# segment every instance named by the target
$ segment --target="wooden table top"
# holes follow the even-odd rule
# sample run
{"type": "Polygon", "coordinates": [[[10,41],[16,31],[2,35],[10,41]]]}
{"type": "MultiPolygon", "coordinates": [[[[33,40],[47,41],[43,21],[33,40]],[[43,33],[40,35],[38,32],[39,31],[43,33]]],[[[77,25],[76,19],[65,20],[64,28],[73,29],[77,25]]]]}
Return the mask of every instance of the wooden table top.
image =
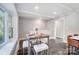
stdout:
{"type": "Polygon", "coordinates": [[[32,35],[34,36],[29,36],[30,39],[36,39],[45,38],[49,38],[49,35],[32,35]]]}
{"type": "Polygon", "coordinates": [[[79,40],[79,36],[71,36],[73,37],[69,37],[72,39],[79,40]]]}
{"type": "MultiPolygon", "coordinates": [[[[49,35],[45,34],[40,34],[42,35],[36,34],[29,35],[28,33],[29,39],[38,39],[45,38],[49,38],[49,35]]],[[[22,38],[19,40],[26,40],[26,38],[22,38]]]]}

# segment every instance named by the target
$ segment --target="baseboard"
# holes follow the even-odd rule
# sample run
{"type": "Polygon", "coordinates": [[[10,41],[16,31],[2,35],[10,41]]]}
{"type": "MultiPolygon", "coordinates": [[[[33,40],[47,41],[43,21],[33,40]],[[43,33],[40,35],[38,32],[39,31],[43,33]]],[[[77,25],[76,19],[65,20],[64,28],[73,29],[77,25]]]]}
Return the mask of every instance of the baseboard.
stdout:
{"type": "Polygon", "coordinates": [[[63,37],[57,36],[56,37],[56,38],[63,39],[63,37]]]}

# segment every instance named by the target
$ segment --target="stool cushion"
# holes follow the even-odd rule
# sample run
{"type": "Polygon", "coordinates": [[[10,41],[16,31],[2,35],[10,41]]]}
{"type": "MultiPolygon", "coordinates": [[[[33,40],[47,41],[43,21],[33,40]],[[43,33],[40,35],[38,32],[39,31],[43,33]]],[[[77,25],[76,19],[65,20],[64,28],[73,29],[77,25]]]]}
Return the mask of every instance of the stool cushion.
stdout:
{"type": "Polygon", "coordinates": [[[47,50],[48,49],[48,45],[44,43],[40,43],[42,44],[34,45],[33,47],[36,53],[37,52],[41,52],[39,51],[47,50]]]}

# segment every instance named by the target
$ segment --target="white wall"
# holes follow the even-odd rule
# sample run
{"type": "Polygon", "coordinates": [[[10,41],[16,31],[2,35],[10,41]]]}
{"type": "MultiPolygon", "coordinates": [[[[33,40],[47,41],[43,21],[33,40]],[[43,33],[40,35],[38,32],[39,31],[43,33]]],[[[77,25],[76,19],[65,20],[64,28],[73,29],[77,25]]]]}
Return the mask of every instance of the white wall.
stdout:
{"type": "Polygon", "coordinates": [[[55,35],[55,20],[49,20],[47,26],[47,28],[51,37],[54,37],[55,35]]]}
{"type": "Polygon", "coordinates": [[[29,31],[34,31],[34,28],[37,28],[35,27],[39,28],[40,31],[47,30],[47,22],[49,21],[37,19],[30,18],[26,18],[20,17],[19,20],[19,36],[21,37],[25,37],[26,33],[31,32],[29,31]]]}
{"type": "Polygon", "coordinates": [[[19,19],[18,21],[18,16],[14,16],[12,17],[13,23],[13,39],[18,39],[18,23],[19,19]]]}
{"type": "MultiPolygon", "coordinates": [[[[73,13],[72,15],[65,17],[65,22],[64,20],[65,24],[65,33],[63,33],[67,36],[64,37],[68,38],[67,37],[68,34],[72,34],[72,35],[76,33],[78,33],[79,35],[79,25],[78,27],[79,19],[79,14],[77,13],[73,13]]],[[[64,40],[66,41],[66,39],[64,40]]]]}
{"type": "Polygon", "coordinates": [[[43,21],[42,20],[41,25],[39,25],[41,24],[37,25],[38,23],[37,22],[35,23],[36,20],[32,19],[31,20],[29,19],[20,19],[19,26],[20,24],[19,28],[20,30],[19,31],[19,35],[21,35],[25,36],[25,32],[26,33],[33,30],[35,26],[36,27],[39,27],[40,30],[47,30],[51,38],[52,37],[59,37],[64,39],[62,40],[66,42],[67,37],[68,33],[72,34],[79,33],[79,25],[78,27],[79,19],[79,14],[77,13],[72,13],[71,15],[65,16],[60,18],[56,20],[43,21]],[[37,24],[36,25],[36,23],[37,23],[37,24]]]}

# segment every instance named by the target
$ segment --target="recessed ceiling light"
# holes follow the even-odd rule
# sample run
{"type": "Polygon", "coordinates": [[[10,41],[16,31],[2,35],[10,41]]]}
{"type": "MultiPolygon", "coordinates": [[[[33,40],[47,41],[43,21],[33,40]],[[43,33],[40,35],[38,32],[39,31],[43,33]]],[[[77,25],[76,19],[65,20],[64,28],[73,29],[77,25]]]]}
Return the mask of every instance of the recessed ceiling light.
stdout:
{"type": "Polygon", "coordinates": [[[56,12],[53,12],[53,14],[56,14],[56,12]]]}
{"type": "Polygon", "coordinates": [[[39,10],[39,7],[37,6],[34,7],[35,10],[39,10]]]}

